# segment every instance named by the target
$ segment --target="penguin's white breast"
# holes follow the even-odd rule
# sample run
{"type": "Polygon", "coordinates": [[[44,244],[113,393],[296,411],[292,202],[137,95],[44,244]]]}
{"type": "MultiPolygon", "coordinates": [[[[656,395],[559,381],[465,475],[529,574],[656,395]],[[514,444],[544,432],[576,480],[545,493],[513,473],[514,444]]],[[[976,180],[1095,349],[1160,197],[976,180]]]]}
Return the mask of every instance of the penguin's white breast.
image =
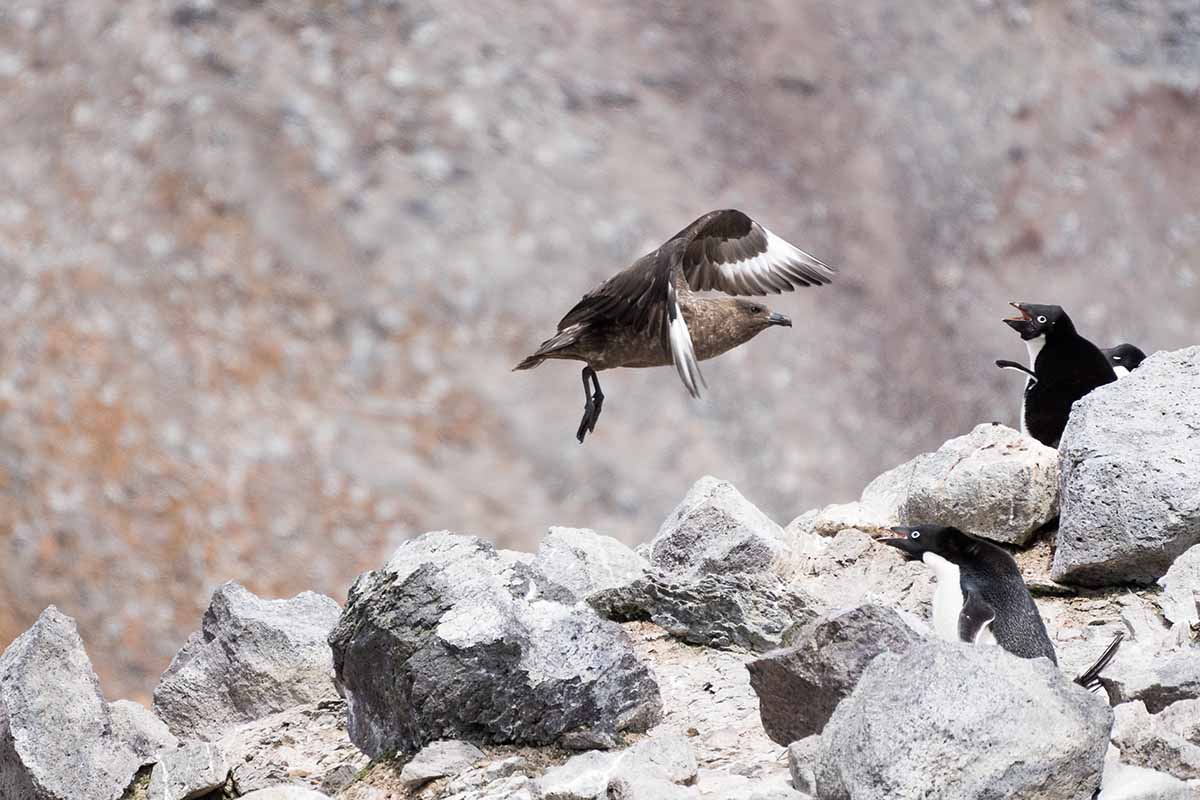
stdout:
{"type": "MultiPolygon", "coordinates": [[[[1025,341],[1029,358],[1029,369],[1035,372],[1037,358],[1045,344],[1045,334],[1025,341]]],[[[1026,413],[1027,391],[1033,378],[1026,381],[1026,391],[1022,393],[1022,399],[1019,419],[1021,432],[1026,436],[1030,436],[1026,421],[1026,413]]]]}
{"type": "Polygon", "coordinates": [[[933,598],[933,627],[939,637],[949,641],[959,641],[958,624],[964,601],[960,581],[960,571],[957,565],[934,553],[927,552],[922,555],[923,562],[933,570],[935,576],[936,586],[933,598]]]}

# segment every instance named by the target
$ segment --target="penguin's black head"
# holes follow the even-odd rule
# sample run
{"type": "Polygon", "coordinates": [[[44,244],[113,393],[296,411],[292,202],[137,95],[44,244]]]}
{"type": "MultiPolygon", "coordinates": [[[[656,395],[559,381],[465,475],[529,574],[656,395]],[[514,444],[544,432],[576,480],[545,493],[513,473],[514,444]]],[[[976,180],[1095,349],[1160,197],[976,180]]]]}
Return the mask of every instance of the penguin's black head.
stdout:
{"type": "Polygon", "coordinates": [[[890,529],[899,536],[880,540],[884,544],[895,547],[901,551],[908,560],[922,560],[925,553],[933,553],[953,563],[961,563],[974,552],[976,543],[974,539],[957,528],[932,524],[927,524],[914,527],[894,527],[890,529]]]}
{"type": "Polygon", "coordinates": [[[1023,340],[1030,340],[1065,329],[1074,330],[1071,320],[1060,306],[1051,305],[1020,303],[1009,303],[1020,312],[1020,316],[1005,318],[1003,321],[1019,333],[1023,340]]]}
{"type": "Polygon", "coordinates": [[[1133,344],[1124,343],[1115,347],[1107,349],[1104,352],[1113,367],[1122,367],[1131,371],[1141,364],[1146,357],[1145,353],[1133,344]]]}

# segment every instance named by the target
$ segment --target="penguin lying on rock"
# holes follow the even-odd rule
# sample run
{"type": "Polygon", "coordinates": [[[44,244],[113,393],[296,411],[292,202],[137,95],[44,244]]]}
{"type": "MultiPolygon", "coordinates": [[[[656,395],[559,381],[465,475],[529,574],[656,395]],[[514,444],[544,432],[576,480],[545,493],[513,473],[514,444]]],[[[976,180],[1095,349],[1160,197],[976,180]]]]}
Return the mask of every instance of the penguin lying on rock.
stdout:
{"type": "Polygon", "coordinates": [[[1139,366],[1146,359],[1146,354],[1138,347],[1129,343],[1124,343],[1117,346],[1102,350],[1103,354],[1107,357],[1118,379],[1124,377],[1139,366]]]}
{"type": "Polygon", "coordinates": [[[1021,413],[1021,431],[1050,447],[1057,447],[1071,410],[1072,404],[1099,386],[1116,381],[1117,377],[1109,360],[1093,343],[1078,334],[1070,318],[1061,307],[1053,305],[1010,303],[1021,315],[1002,320],[1019,333],[1027,347],[1030,363],[1028,369],[1012,361],[1002,360],[995,363],[1001,368],[1016,369],[1030,376],[1026,384],[1021,413]]]}
{"type": "MultiPolygon", "coordinates": [[[[951,527],[936,525],[922,525],[915,527],[897,527],[890,529],[899,536],[880,540],[900,550],[908,560],[920,560],[933,570],[937,583],[933,599],[933,628],[944,639],[982,644],[996,644],[1022,658],[1046,657],[1057,666],[1056,653],[1035,603],[1012,556],[999,546],[951,527]]],[[[1092,691],[1100,686],[1099,674],[1113,658],[1124,636],[1119,632],[1097,661],[1074,681],[1092,691]]]]}

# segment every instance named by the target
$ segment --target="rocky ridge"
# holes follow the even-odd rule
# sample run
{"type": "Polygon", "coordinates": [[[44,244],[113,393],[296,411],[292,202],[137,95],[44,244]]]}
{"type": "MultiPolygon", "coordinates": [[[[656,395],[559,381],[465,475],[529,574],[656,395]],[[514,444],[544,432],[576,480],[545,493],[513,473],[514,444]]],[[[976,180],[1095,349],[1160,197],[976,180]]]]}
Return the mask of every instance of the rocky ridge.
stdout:
{"type": "Polygon", "coordinates": [[[287,600],[262,600],[234,583],[215,592],[199,629],[160,680],[153,709],[105,700],[72,620],[51,607],[0,656],[0,795],[6,800],[817,800],[1023,797],[1041,800],[1183,800],[1200,792],[1200,545],[1191,511],[1195,486],[1176,479],[1179,439],[1200,430],[1200,411],[1148,386],[1185,386],[1200,377],[1200,348],[1152,357],[1148,367],[1086,399],[1086,415],[1067,428],[1058,461],[1084,453],[1111,466],[1107,471],[1061,470],[1040,448],[1000,425],[981,428],[887,472],[852,505],[808,511],[783,528],[758,510],[731,484],[706,476],[638,552],[592,530],[551,529],[536,553],[503,550],[481,538],[442,531],[405,541],[382,568],[360,576],[345,607],[311,592],[287,600]],[[936,512],[1012,548],[1038,601],[1062,669],[994,648],[937,640],[928,630],[932,578],[924,567],[873,541],[880,528],[936,512]],[[1080,530],[1073,503],[1062,503],[1058,528],[1043,517],[1060,505],[1056,491],[1095,493],[1090,474],[1113,475],[1111,465],[1130,459],[1125,482],[1106,482],[1115,497],[1147,492],[1173,513],[1168,529],[1183,553],[1173,561],[1161,558],[1161,537],[1111,537],[1097,529],[1071,559],[1090,565],[1081,584],[1054,580],[1066,532],[1080,530]],[[1103,692],[1089,693],[1071,681],[1120,630],[1127,640],[1103,676],[1103,692]],[[962,487],[1006,486],[1011,503],[962,487]],[[1153,415],[1170,418],[1159,438],[1147,430],[1153,415]],[[1135,453],[1120,446],[1132,430],[1143,431],[1135,453]],[[1126,575],[1104,541],[1137,566],[1126,575]],[[840,514],[860,526],[833,529],[840,514]]]}

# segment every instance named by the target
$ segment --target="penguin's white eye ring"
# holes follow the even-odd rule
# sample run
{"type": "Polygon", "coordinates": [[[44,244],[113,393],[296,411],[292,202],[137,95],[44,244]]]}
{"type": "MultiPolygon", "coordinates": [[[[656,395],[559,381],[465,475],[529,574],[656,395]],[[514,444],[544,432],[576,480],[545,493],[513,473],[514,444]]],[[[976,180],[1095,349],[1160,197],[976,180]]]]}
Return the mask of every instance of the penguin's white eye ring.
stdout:
{"type": "Polygon", "coordinates": [[[919,531],[912,531],[909,536],[909,538],[915,540],[915,539],[919,539],[921,535],[919,531]]]}
{"type": "Polygon", "coordinates": [[[1040,324],[1043,324],[1047,322],[1047,318],[1044,316],[1038,316],[1036,321],[1040,324]]]}
{"type": "Polygon", "coordinates": [[[1115,356],[1113,357],[1115,361],[1119,361],[1123,358],[1120,356],[1115,356]]]}

